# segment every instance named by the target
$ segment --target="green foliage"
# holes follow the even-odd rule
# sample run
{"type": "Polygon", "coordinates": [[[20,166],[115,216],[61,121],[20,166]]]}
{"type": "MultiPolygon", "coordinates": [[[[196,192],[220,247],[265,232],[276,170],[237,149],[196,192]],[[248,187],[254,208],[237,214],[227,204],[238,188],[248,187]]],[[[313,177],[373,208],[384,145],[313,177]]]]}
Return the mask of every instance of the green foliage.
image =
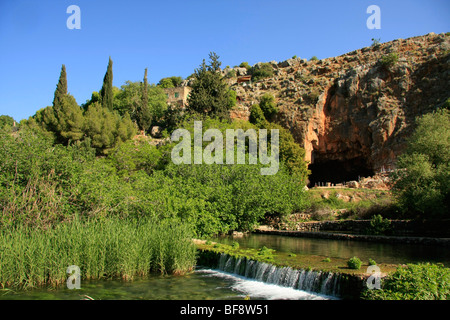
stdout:
{"type": "Polygon", "coordinates": [[[100,91],[101,105],[110,111],[114,110],[113,109],[113,102],[114,98],[113,87],[113,72],[112,65],[113,63],[110,57],[107,68],[107,72],[105,74],[103,81],[103,85],[100,91]]]}
{"type": "Polygon", "coordinates": [[[108,158],[116,169],[119,175],[131,176],[136,172],[141,170],[150,175],[158,168],[162,155],[161,151],[155,146],[151,145],[145,141],[131,141],[131,140],[120,144],[109,154],[108,158]]]}
{"type": "Polygon", "coordinates": [[[274,260],[274,254],[275,250],[274,249],[270,249],[265,246],[262,246],[258,251],[257,256],[258,260],[268,262],[273,262],[274,260]]]}
{"type": "Polygon", "coordinates": [[[360,259],[356,257],[351,257],[347,262],[348,267],[351,269],[359,270],[361,267],[362,263],[360,259]]]}
{"type": "Polygon", "coordinates": [[[58,142],[65,144],[69,143],[71,141],[79,141],[83,136],[83,131],[84,121],[82,109],[77,104],[74,97],[68,94],[61,98],[60,103],[53,107],[53,109],[56,121],[54,124],[57,141],[58,142]]]}
{"type": "MultiPolygon", "coordinates": [[[[168,109],[166,96],[162,88],[147,84],[146,91],[144,83],[140,82],[135,82],[127,81],[120,89],[115,96],[114,101],[114,109],[118,111],[122,116],[128,113],[133,121],[140,123],[148,129],[151,124],[156,124],[161,121],[168,109]],[[145,90],[147,93],[147,99],[144,95],[145,90]],[[145,100],[147,100],[147,109],[145,106],[145,100]]],[[[146,82],[145,77],[144,78],[144,82],[146,82]]]]}
{"type": "Polygon", "coordinates": [[[224,119],[229,119],[229,111],[232,107],[229,90],[220,72],[220,65],[219,56],[212,51],[209,56],[210,60],[208,66],[205,61],[205,59],[199,68],[195,70],[195,79],[192,84],[192,90],[189,95],[188,104],[191,111],[201,114],[224,119]]]}
{"type": "Polygon", "coordinates": [[[137,122],[140,130],[147,131],[150,127],[152,120],[152,116],[151,111],[149,107],[148,82],[147,81],[147,67],[145,70],[144,80],[141,91],[142,91],[141,96],[141,100],[138,106],[136,114],[137,116],[137,122]]]}
{"type": "Polygon", "coordinates": [[[391,68],[398,62],[398,54],[394,53],[390,53],[390,54],[383,56],[380,60],[380,64],[385,68],[389,70],[391,68]]]}
{"type": "Polygon", "coordinates": [[[0,118],[0,129],[2,129],[8,126],[8,127],[12,127],[13,126],[15,121],[14,120],[13,118],[7,115],[1,115],[0,118]]]}
{"type": "Polygon", "coordinates": [[[321,261],[323,262],[331,262],[331,259],[330,258],[326,258],[321,261]]]}
{"type": "Polygon", "coordinates": [[[57,109],[59,108],[62,103],[63,98],[67,95],[68,92],[67,77],[65,65],[63,64],[61,69],[60,76],[54,95],[53,106],[57,109]]]}
{"type": "Polygon", "coordinates": [[[258,126],[263,126],[265,125],[267,121],[264,115],[264,113],[261,109],[260,105],[258,104],[256,104],[252,106],[250,110],[250,115],[249,119],[250,123],[254,124],[258,126]]]}
{"type": "Polygon", "coordinates": [[[273,76],[273,68],[271,64],[269,63],[260,63],[251,68],[251,72],[253,80],[256,81],[273,76]]]}
{"type": "Polygon", "coordinates": [[[239,243],[237,242],[233,242],[232,247],[232,249],[236,250],[239,249],[239,243]]]}
{"type": "Polygon", "coordinates": [[[433,113],[427,114],[417,120],[417,128],[409,140],[408,146],[404,154],[400,156],[397,164],[398,170],[392,176],[394,182],[394,186],[393,190],[404,213],[412,217],[427,218],[447,218],[450,211],[450,137],[450,112],[444,108],[433,113]]]}
{"type": "Polygon", "coordinates": [[[228,92],[228,97],[229,101],[228,104],[229,108],[234,108],[232,107],[236,106],[237,100],[237,96],[236,91],[235,91],[231,89],[228,92]]]}
{"type": "Polygon", "coordinates": [[[377,265],[376,261],[372,259],[369,258],[369,262],[368,260],[369,266],[377,265]]]}
{"type": "Polygon", "coordinates": [[[395,271],[382,280],[382,290],[367,290],[362,293],[362,298],[369,300],[446,300],[450,299],[450,269],[438,264],[438,265],[428,263],[424,264],[410,264],[406,266],[401,266],[395,271]]]}
{"type": "Polygon", "coordinates": [[[122,118],[118,113],[109,111],[108,109],[104,108],[97,103],[96,103],[89,106],[85,114],[85,120],[84,131],[86,136],[90,141],[90,145],[97,150],[97,153],[102,154],[107,154],[120,143],[131,139],[136,133],[135,127],[128,114],[126,114],[122,118]]]}
{"type": "Polygon", "coordinates": [[[318,61],[319,59],[318,60],[317,56],[314,56],[310,58],[310,61],[318,61]]]}
{"type": "Polygon", "coordinates": [[[290,174],[296,177],[296,178],[303,187],[306,183],[307,178],[310,173],[307,164],[304,159],[305,157],[305,150],[298,145],[295,141],[290,131],[276,124],[270,123],[264,126],[268,131],[269,136],[271,129],[279,129],[279,151],[280,161],[282,161],[288,170],[290,174]]]}
{"type": "Polygon", "coordinates": [[[69,265],[76,265],[80,267],[81,273],[81,280],[95,279],[120,278],[130,280],[135,276],[145,276],[152,272],[158,272],[163,274],[182,273],[192,270],[195,264],[196,250],[191,240],[192,236],[189,226],[178,221],[157,221],[153,219],[129,220],[110,219],[102,221],[94,221],[84,222],[77,218],[71,222],[61,223],[52,228],[47,229],[33,228],[21,226],[0,229],[0,287],[15,288],[30,288],[42,285],[53,286],[64,285],[67,280],[66,270],[69,265]]]}
{"type": "Polygon", "coordinates": [[[264,114],[265,119],[269,121],[273,121],[274,118],[278,112],[278,108],[277,108],[274,96],[269,93],[265,93],[267,94],[262,95],[259,100],[259,105],[264,114]]]}
{"type": "Polygon", "coordinates": [[[239,66],[239,67],[243,68],[247,68],[245,69],[249,70],[251,69],[251,66],[247,63],[249,62],[242,62],[239,66]]]}
{"type": "Polygon", "coordinates": [[[228,79],[235,78],[237,75],[235,70],[234,69],[230,69],[232,70],[228,71],[226,75],[224,76],[228,79]]]}
{"type": "Polygon", "coordinates": [[[172,88],[180,86],[183,81],[183,79],[182,77],[172,76],[173,77],[164,78],[160,80],[157,86],[163,88],[172,88]]]}
{"type": "Polygon", "coordinates": [[[377,235],[384,235],[388,234],[391,230],[391,221],[387,219],[383,219],[383,218],[380,214],[373,216],[370,222],[370,226],[368,228],[367,232],[368,234],[377,235]]]}

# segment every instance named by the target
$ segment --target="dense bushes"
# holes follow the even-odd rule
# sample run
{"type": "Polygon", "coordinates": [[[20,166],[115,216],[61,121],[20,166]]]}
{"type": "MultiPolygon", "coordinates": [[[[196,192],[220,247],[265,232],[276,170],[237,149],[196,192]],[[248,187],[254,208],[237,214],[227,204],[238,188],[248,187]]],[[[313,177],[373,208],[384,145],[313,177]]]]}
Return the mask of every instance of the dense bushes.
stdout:
{"type": "Polygon", "coordinates": [[[393,191],[396,196],[405,216],[416,218],[447,218],[450,211],[450,112],[445,109],[433,113],[427,114],[417,120],[417,127],[410,139],[406,152],[399,159],[397,166],[399,170],[394,173],[392,177],[394,182],[394,186],[393,191]]]}
{"type": "MultiPolygon", "coordinates": [[[[224,233],[234,230],[251,230],[267,214],[284,216],[305,207],[305,195],[303,189],[305,177],[290,174],[290,168],[280,164],[279,172],[272,176],[261,176],[261,165],[173,165],[170,159],[170,145],[158,148],[136,140],[121,144],[105,158],[96,158],[92,149],[80,144],[71,146],[53,145],[51,139],[30,130],[22,130],[16,134],[3,133],[1,138],[4,142],[0,152],[0,189],[0,202],[3,210],[0,222],[4,226],[18,225],[49,226],[59,222],[70,221],[77,213],[82,217],[100,219],[112,217],[156,217],[160,219],[180,219],[193,225],[196,236],[224,233]]],[[[240,125],[208,119],[204,123],[205,128],[214,127],[220,130],[240,125]]]]}
{"type": "Polygon", "coordinates": [[[410,264],[406,266],[401,266],[394,272],[390,274],[384,279],[382,279],[382,286],[381,290],[365,290],[362,295],[363,299],[376,300],[448,300],[450,297],[450,269],[446,268],[441,265],[435,265],[427,263],[425,264],[410,264]]]}

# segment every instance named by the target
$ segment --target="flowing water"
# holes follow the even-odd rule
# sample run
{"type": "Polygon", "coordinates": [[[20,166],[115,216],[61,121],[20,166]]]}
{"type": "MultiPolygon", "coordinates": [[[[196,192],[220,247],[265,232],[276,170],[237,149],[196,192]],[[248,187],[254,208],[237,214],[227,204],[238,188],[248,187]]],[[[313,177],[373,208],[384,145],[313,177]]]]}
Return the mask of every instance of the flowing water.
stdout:
{"type": "Polygon", "coordinates": [[[230,244],[237,242],[244,248],[260,248],[264,246],[280,252],[322,256],[332,258],[338,258],[347,259],[356,256],[365,261],[372,259],[379,263],[396,264],[401,264],[425,262],[441,263],[450,268],[450,251],[448,247],[440,246],[401,244],[380,243],[345,240],[337,240],[310,238],[292,237],[286,236],[259,234],[250,234],[243,237],[236,238],[228,237],[215,238],[211,240],[223,243],[230,244]]]}
{"type": "MultiPolygon", "coordinates": [[[[339,275],[314,271],[296,270],[289,268],[278,268],[270,264],[243,259],[235,259],[223,254],[215,266],[202,268],[183,276],[163,276],[155,275],[130,281],[113,280],[81,281],[81,290],[70,290],[65,287],[57,290],[43,289],[36,289],[24,291],[0,290],[0,299],[81,300],[86,295],[96,300],[120,299],[171,300],[241,300],[245,298],[267,300],[311,300],[334,299],[333,296],[339,296],[339,275]]],[[[371,258],[380,263],[394,263],[440,262],[450,267],[450,250],[444,247],[397,244],[385,244],[366,242],[300,238],[271,235],[252,234],[241,238],[222,238],[213,240],[225,243],[239,242],[241,248],[260,248],[264,246],[282,252],[347,259],[356,255],[363,260],[371,258]]]]}
{"type": "Polygon", "coordinates": [[[63,288],[57,290],[37,289],[25,291],[15,291],[0,290],[0,299],[41,300],[83,300],[86,295],[96,300],[220,300],[243,300],[247,297],[253,300],[328,300],[330,297],[263,282],[218,270],[208,269],[200,269],[187,275],[181,276],[152,276],[131,281],[110,280],[81,282],[81,290],[71,290],[63,288]]]}

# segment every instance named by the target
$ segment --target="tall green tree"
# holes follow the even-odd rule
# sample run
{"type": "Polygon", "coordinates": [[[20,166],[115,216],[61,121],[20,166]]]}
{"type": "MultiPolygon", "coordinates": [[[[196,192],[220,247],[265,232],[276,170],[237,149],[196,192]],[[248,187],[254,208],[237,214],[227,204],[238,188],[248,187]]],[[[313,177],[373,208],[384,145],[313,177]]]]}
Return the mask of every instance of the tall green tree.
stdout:
{"type": "Polygon", "coordinates": [[[53,133],[53,136],[56,143],[67,144],[71,141],[75,142],[83,138],[83,125],[84,119],[82,110],[72,95],[68,94],[67,75],[65,65],[62,65],[61,71],[58,83],[54,94],[53,105],[37,112],[33,119],[45,130],[53,133]]]}
{"type": "Polygon", "coordinates": [[[101,103],[104,108],[106,108],[111,111],[113,110],[113,102],[114,98],[113,87],[113,63],[110,56],[109,60],[106,73],[103,80],[103,85],[100,91],[100,93],[101,103]]]}
{"type": "Polygon", "coordinates": [[[188,102],[189,107],[192,111],[214,117],[229,119],[229,111],[232,107],[232,99],[230,99],[230,91],[220,72],[221,63],[217,54],[212,51],[209,55],[209,64],[206,64],[204,59],[199,68],[195,70],[195,79],[192,85],[192,90],[189,97],[188,102]]]}
{"type": "Polygon", "coordinates": [[[63,63],[61,70],[59,80],[54,94],[53,107],[59,107],[62,103],[63,97],[67,96],[68,90],[67,79],[66,68],[64,64],[63,63]]]}
{"type": "Polygon", "coordinates": [[[143,83],[141,85],[142,88],[141,101],[138,107],[137,113],[138,117],[137,116],[139,129],[145,132],[146,131],[150,128],[151,123],[152,119],[151,112],[149,106],[148,86],[147,73],[147,67],[145,70],[144,79],[143,83]]]}
{"type": "Polygon", "coordinates": [[[417,120],[417,128],[410,138],[408,146],[404,154],[400,156],[397,165],[398,170],[393,174],[394,185],[393,190],[398,200],[406,215],[423,219],[432,218],[448,218],[450,210],[450,111],[443,109],[433,113],[427,114],[417,120]]]}

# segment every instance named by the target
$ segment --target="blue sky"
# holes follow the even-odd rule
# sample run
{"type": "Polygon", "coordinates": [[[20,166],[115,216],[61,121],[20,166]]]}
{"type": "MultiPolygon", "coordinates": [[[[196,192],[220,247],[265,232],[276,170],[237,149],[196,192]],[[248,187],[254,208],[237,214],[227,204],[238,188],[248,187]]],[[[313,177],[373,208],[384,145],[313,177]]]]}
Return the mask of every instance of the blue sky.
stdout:
{"type": "Polygon", "coordinates": [[[146,67],[149,71],[149,83],[157,83],[162,77],[175,76],[187,77],[207,58],[210,51],[217,52],[224,67],[238,65],[245,60],[251,64],[269,61],[283,61],[295,55],[308,59],[315,55],[320,58],[336,56],[370,45],[372,38],[380,38],[382,42],[432,33],[450,32],[450,0],[419,1],[415,0],[316,0],[312,1],[288,0],[184,0],[148,1],[130,0],[125,1],[89,0],[0,0],[0,114],[7,114],[18,120],[30,117],[38,110],[51,104],[62,64],[66,64],[69,91],[80,104],[85,102],[93,92],[101,88],[109,57],[113,60],[115,86],[120,87],[126,80],[141,81],[146,67]],[[81,30],[69,30],[65,23],[70,15],[66,13],[67,7],[74,4],[81,8],[81,30]],[[381,9],[381,30],[369,30],[365,24],[370,15],[365,12],[370,5],[378,5],[381,9]]]}

